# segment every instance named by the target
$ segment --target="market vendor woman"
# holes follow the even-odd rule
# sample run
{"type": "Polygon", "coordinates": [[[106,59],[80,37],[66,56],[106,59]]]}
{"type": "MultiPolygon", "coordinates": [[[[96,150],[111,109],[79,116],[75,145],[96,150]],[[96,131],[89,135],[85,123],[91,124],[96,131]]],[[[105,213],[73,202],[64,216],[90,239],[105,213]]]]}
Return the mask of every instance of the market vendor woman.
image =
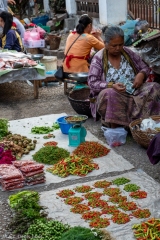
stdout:
{"type": "Polygon", "coordinates": [[[6,12],[2,12],[1,14],[0,12],[0,27],[4,28],[3,29],[3,34],[1,39],[0,40],[0,47],[4,49],[13,50],[15,50],[19,52],[22,51],[23,46],[22,45],[21,37],[20,36],[20,32],[16,29],[16,25],[13,22],[13,17],[10,13],[6,12]]]}

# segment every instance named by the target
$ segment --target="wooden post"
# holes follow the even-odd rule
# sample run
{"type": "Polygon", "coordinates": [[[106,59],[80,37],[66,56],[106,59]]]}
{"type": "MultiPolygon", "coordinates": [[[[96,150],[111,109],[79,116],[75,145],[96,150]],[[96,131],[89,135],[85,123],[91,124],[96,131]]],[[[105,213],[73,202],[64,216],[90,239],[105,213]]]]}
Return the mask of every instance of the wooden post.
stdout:
{"type": "Polygon", "coordinates": [[[37,99],[38,99],[39,92],[38,88],[39,90],[39,81],[38,80],[34,80],[34,98],[37,99]]]}

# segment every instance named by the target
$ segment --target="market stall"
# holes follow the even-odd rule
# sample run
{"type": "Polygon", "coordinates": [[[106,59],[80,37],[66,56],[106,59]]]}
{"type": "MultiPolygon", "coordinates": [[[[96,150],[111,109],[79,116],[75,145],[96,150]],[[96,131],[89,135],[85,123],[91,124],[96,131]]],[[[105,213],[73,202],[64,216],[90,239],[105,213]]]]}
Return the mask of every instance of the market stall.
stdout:
{"type": "Polygon", "coordinates": [[[11,82],[16,80],[21,81],[34,81],[34,98],[38,98],[38,94],[39,82],[40,80],[44,80],[46,79],[45,72],[45,67],[40,65],[35,61],[31,59],[31,55],[28,55],[14,51],[10,51],[4,52],[5,51],[0,51],[0,84],[7,82],[11,82]]]}

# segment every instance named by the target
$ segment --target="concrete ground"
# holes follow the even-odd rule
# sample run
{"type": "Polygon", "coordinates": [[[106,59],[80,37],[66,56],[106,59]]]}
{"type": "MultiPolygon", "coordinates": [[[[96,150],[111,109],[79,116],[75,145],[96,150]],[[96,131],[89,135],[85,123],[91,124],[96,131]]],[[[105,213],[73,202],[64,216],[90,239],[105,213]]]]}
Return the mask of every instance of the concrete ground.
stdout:
{"type": "MultiPolygon", "coordinates": [[[[29,85],[25,82],[18,82],[1,84],[0,93],[0,117],[9,119],[7,120],[12,120],[33,117],[50,114],[53,114],[65,112],[67,114],[73,114],[75,113],[70,104],[67,97],[63,92],[63,83],[61,86],[57,83],[48,83],[47,87],[43,85],[39,90],[39,98],[34,100],[33,93],[33,87],[29,85]]],[[[130,134],[128,134],[126,144],[122,146],[114,148],[117,153],[121,155],[131,163],[134,165],[135,169],[141,169],[149,175],[158,182],[160,183],[160,164],[154,165],[156,166],[151,165],[146,153],[146,150],[140,146],[135,142],[130,134]]],[[[5,229],[8,222],[10,218],[11,214],[7,204],[7,199],[11,192],[1,192],[0,195],[0,240],[12,239],[14,240],[18,238],[17,236],[15,237],[5,229]]],[[[94,122],[92,118],[91,118],[86,121],[85,126],[87,130],[88,130],[98,138],[103,141],[106,142],[101,129],[101,122],[94,122]]],[[[73,184],[72,181],[64,181],[66,182],[56,184],[52,183],[46,187],[35,186],[35,190],[39,192],[46,191],[73,184]]],[[[79,180],[74,180],[74,183],[91,181],[92,177],[87,177],[79,180]]],[[[107,177],[115,174],[119,174],[118,172],[110,174],[104,174],[96,177],[97,180],[103,177],[107,177]]],[[[18,128],[17,131],[18,134],[18,128]]]]}

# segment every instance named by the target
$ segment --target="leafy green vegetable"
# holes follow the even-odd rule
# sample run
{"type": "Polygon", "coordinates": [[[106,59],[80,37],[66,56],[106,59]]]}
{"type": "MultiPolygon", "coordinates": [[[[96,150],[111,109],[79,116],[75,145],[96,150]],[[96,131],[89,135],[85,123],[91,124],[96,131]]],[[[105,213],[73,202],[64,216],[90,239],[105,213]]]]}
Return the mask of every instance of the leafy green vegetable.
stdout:
{"type": "Polygon", "coordinates": [[[53,128],[45,126],[38,127],[36,126],[31,129],[31,133],[36,134],[45,134],[49,133],[53,131],[53,128]]]}
{"type": "Polygon", "coordinates": [[[22,191],[17,193],[17,194],[10,195],[9,198],[9,204],[11,208],[16,208],[17,204],[18,204],[25,199],[24,198],[24,197],[28,197],[34,201],[38,201],[39,200],[39,196],[38,192],[33,191],[29,191],[25,190],[27,191],[22,191]]]}
{"type": "Polygon", "coordinates": [[[60,240],[100,240],[101,238],[99,233],[98,235],[98,231],[94,230],[94,232],[90,229],[83,227],[77,226],[75,227],[74,227],[67,231],[66,233],[62,234],[62,238],[61,236],[60,240]]]}
{"type": "Polygon", "coordinates": [[[53,130],[61,129],[60,128],[60,127],[58,123],[56,122],[54,123],[53,124],[53,130]]]}
{"type": "Polygon", "coordinates": [[[8,134],[8,120],[6,119],[0,119],[0,139],[8,134]]]}
{"type": "Polygon", "coordinates": [[[46,146],[42,148],[33,155],[33,159],[38,162],[46,164],[54,164],[58,162],[58,161],[67,157],[69,157],[70,153],[66,150],[64,148],[60,148],[56,146],[46,146]]]}
{"type": "Polygon", "coordinates": [[[42,220],[37,220],[34,224],[30,225],[29,229],[28,230],[25,234],[25,235],[22,240],[28,240],[29,235],[30,236],[29,240],[39,240],[37,239],[45,240],[59,240],[61,239],[61,235],[65,232],[70,228],[70,226],[62,223],[58,221],[52,220],[47,220],[46,218],[46,221],[42,220]],[[37,235],[37,238],[36,237],[37,235]]]}
{"type": "MultiPolygon", "coordinates": [[[[8,225],[8,229],[12,230],[15,234],[21,234],[27,231],[29,227],[35,220],[42,219],[46,216],[46,214],[43,210],[44,208],[38,204],[39,194],[38,196],[38,192],[35,197],[32,196],[31,198],[26,195],[22,193],[23,197],[22,195],[19,202],[17,201],[16,205],[14,205],[14,213],[13,217],[11,221],[8,225]]],[[[17,200],[16,194],[9,199],[15,200],[16,198],[17,200]]],[[[18,193],[19,198],[21,194],[21,193],[18,193]]]]}

